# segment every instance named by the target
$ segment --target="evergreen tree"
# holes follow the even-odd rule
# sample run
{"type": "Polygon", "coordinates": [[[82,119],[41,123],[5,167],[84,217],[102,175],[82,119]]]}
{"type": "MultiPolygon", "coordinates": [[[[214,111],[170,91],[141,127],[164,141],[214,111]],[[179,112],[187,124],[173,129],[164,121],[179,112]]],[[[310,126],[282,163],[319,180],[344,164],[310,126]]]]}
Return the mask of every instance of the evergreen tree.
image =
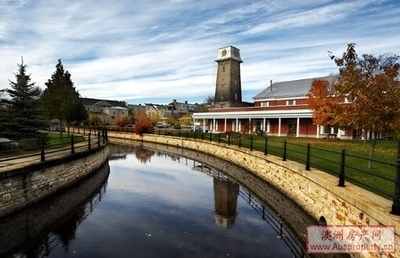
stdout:
{"type": "Polygon", "coordinates": [[[19,71],[15,73],[16,81],[14,82],[10,80],[10,88],[3,90],[4,94],[0,100],[0,118],[0,135],[14,140],[27,139],[38,139],[42,136],[38,130],[45,129],[47,124],[45,120],[42,118],[39,103],[39,99],[42,93],[40,87],[35,87],[35,83],[31,81],[30,75],[25,74],[27,66],[22,62],[18,65],[19,71]]]}
{"type": "Polygon", "coordinates": [[[87,119],[88,115],[86,110],[80,97],[78,92],[77,92],[71,79],[71,74],[67,71],[64,70],[63,65],[60,58],[56,66],[56,70],[51,77],[45,84],[48,87],[43,91],[42,101],[49,119],[58,119],[63,122],[67,122],[67,125],[74,121],[81,121],[87,119]]]}

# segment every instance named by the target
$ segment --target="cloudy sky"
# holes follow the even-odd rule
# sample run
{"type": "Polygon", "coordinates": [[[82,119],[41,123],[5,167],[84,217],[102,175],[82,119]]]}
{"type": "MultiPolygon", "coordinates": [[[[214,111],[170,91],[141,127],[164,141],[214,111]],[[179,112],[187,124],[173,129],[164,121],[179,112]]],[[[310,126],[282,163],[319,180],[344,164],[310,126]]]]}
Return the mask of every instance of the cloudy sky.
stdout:
{"type": "Polygon", "coordinates": [[[243,101],[252,101],[254,96],[268,86],[270,81],[281,81],[324,76],[337,72],[337,67],[328,57],[328,50],[340,56],[345,50],[348,43],[356,43],[356,50],[360,55],[365,53],[377,55],[387,53],[400,54],[400,0],[258,0],[119,0],[115,1],[101,0],[48,0],[44,1],[26,0],[0,0],[0,89],[9,88],[9,80],[15,80],[14,74],[23,55],[24,63],[28,65],[28,71],[36,85],[45,89],[44,83],[51,77],[58,59],[62,60],[65,69],[70,72],[76,88],[83,97],[125,101],[130,104],[149,103],[168,103],[174,100],[202,103],[209,96],[214,96],[217,63],[215,61],[219,48],[230,45],[239,48],[243,62],[241,66],[243,101]]]}

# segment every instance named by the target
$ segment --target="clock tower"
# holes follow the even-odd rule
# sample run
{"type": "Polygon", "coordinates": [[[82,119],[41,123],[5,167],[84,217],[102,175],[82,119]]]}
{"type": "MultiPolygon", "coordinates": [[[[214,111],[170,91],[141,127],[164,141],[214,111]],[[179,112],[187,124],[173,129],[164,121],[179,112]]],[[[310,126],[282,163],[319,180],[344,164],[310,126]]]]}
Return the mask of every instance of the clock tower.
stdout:
{"type": "Polygon", "coordinates": [[[240,106],[242,102],[241,80],[240,71],[240,65],[243,61],[241,60],[240,53],[239,49],[232,46],[228,46],[219,49],[218,56],[215,61],[218,63],[216,83],[216,87],[214,101],[216,107],[225,107],[240,106]]]}

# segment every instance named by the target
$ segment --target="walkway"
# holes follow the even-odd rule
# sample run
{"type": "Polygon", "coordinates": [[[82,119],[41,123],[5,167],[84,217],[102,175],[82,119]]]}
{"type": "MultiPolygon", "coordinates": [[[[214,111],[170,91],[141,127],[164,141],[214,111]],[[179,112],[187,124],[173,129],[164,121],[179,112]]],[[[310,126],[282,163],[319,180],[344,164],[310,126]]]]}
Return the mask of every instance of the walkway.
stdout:
{"type": "MultiPolygon", "coordinates": [[[[35,152],[30,154],[13,157],[4,158],[0,158],[0,173],[12,170],[24,168],[28,165],[41,163],[41,152],[35,152]]],[[[46,150],[45,157],[46,161],[55,159],[60,157],[65,156],[71,155],[71,147],[67,147],[59,149],[51,150],[46,150]]],[[[86,141],[75,144],[74,153],[82,152],[87,150],[87,142],[86,141]]]]}

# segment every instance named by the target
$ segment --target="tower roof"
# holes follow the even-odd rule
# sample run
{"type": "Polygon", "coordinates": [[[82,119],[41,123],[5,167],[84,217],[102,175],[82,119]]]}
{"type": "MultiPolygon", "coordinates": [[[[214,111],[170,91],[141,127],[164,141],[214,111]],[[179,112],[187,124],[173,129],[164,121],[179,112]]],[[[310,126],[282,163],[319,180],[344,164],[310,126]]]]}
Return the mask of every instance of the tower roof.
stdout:
{"type": "Polygon", "coordinates": [[[231,46],[227,46],[219,49],[217,58],[215,61],[217,62],[229,59],[232,59],[237,61],[241,63],[243,62],[240,56],[240,51],[238,48],[231,46]]]}

